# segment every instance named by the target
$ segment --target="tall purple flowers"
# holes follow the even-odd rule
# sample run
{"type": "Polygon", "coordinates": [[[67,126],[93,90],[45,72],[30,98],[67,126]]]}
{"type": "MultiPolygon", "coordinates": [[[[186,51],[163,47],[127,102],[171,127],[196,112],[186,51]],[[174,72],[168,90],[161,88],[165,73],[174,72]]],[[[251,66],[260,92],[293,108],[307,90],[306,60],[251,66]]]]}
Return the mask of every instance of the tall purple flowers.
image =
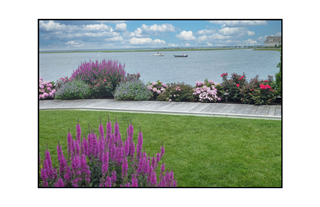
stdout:
{"type": "MultiPolygon", "coordinates": [[[[81,128],[78,120],[76,135],[75,141],[68,129],[67,144],[68,162],[63,153],[62,147],[58,141],[57,149],[58,161],[60,165],[58,169],[54,170],[49,150],[46,150],[42,168],[40,174],[42,181],[41,186],[44,187],[120,187],[176,187],[178,183],[174,180],[173,171],[166,172],[164,162],[161,166],[161,171],[158,179],[156,171],[159,162],[162,158],[164,154],[164,149],[163,144],[160,151],[155,156],[149,157],[145,152],[142,152],[143,136],[140,128],[138,135],[138,141],[136,147],[133,141],[134,129],[132,124],[128,124],[126,140],[122,140],[118,122],[116,121],[114,125],[114,133],[112,130],[112,126],[109,120],[106,126],[106,134],[100,121],[99,130],[100,136],[96,135],[90,125],[88,136],[81,139],[81,128]]],[[[39,156],[39,163],[41,161],[39,156]]]]}
{"type": "Polygon", "coordinates": [[[118,61],[107,60],[109,61],[103,60],[99,63],[97,59],[95,62],[90,60],[89,62],[84,61],[86,62],[81,63],[81,64],[76,71],[73,71],[71,78],[72,79],[79,79],[88,82],[92,82],[96,80],[97,78],[103,74],[105,74],[110,77],[119,81],[124,77],[126,73],[124,69],[125,65],[121,65],[118,61]]]}

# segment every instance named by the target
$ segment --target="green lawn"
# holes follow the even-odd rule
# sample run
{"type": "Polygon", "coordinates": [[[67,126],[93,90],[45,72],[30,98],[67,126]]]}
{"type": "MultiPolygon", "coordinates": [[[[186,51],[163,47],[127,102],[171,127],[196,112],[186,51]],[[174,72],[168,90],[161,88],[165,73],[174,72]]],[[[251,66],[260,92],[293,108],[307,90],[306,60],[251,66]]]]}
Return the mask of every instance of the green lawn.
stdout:
{"type": "Polygon", "coordinates": [[[212,117],[168,115],[98,111],[62,110],[39,110],[39,143],[40,157],[44,158],[46,144],[48,144],[52,159],[54,164],[58,164],[56,147],[59,140],[65,155],[67,151],[67,133],[69,127],[74,139],[76,134],[77,117],[79,117],[83,135],[88,133],[88,122],[98,133],[99,119],[100,115],[105,127],[109,115],[113,124],[116,116],[120,127],[120,131],[124,138],[127,127],[127,121],[131,119],[134,129],[134,140],[136,144],[140,124],[143,135],[143,145],[148,155],[157,154],[163,140],[165,150],[164,161],[167,168],[172,169],[179,187],[281,187],[281,121],[272,120],[247,119],[212,117]]]}

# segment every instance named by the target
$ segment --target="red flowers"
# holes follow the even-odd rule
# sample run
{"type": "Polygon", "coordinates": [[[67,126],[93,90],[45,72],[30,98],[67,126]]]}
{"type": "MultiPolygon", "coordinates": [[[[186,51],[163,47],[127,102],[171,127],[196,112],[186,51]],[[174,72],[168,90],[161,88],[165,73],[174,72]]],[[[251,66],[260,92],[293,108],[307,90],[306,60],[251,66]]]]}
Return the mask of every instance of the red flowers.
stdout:
{"type": "Polygon", "coordinates": [[[237,87],[241,86],[239,85],[241,84],[237,84],[237,87]]]}
{"type": "Polygon", "coordinates": [[[266,80],[265,80],[264,82],[270,82],[266,80]]]}
{"type": "Polygon", "coordinates": [[[270,85],[266,85],[260,84],[260,89],[271,89],[270,85]]]}
{"type": "Polygon", "coordinates": [[[250,90],[253,91],[253,89],[250,90]]]}
{"type": "Polygon", "coordinates": [[[225,73],[221,74],[221,77],[229,75],[227,74],[229,73],[225,73]]]}
{"type": "Polygon", "coordinates": [[[244,76],[242,76],[238,79],[240,80],[244,78],[244,76]]]}

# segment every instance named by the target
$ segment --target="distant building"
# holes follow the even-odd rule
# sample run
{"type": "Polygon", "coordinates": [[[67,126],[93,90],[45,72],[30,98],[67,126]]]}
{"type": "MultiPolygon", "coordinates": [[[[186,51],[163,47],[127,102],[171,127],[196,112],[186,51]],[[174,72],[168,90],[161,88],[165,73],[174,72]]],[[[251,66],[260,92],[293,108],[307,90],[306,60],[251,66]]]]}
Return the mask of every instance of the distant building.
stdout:
{"type": "Polygon", "coordinates": [[[281,36],[268,36],[266,40],[264,42],[264,46],[269,47],[274,47],[275,45],[277,46],[281,45],[281,36]]]}

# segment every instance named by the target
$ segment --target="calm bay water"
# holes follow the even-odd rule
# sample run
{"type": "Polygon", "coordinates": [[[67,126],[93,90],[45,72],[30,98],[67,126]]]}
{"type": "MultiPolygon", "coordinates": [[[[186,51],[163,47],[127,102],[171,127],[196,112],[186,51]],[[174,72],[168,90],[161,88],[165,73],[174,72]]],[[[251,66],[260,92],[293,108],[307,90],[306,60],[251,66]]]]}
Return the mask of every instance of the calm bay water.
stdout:
{"type": "Polygon", "coordinates": [[[230,75],[234,72],[240,74],[245,73],[248,81],[258,75],[262,79],[267,79],[268,75],[274,76],[279,70],[276,66],[280,61],[280,52],[276,51],[254,51],[251,49],[238,49],[236,50],[223,50],[201,51],[177,51],[161,52],[165,55],[158,57],[150,55],[156,52],[129,52],[107,53],[92,52],[88,53],[48,53],[40,54],[39,74],[45,81],[55,81],[62,77],[71,77],[73,70],[77,69],[81,62],[92,60],[101,60],[105,59],[118,60],[121,64],[125,64],[125,70],[129,73],[135,73],[140,72],[143,83],[159,80],[165,83],[184,82],[188,84],[195,85],[196,81],[212,80],[218,82],[222,82],[221,74],[226,72],[230,75]],[[185,58],[176,58],[172,55],[179,55],[184,53],[189,56],[185,58]]]}

